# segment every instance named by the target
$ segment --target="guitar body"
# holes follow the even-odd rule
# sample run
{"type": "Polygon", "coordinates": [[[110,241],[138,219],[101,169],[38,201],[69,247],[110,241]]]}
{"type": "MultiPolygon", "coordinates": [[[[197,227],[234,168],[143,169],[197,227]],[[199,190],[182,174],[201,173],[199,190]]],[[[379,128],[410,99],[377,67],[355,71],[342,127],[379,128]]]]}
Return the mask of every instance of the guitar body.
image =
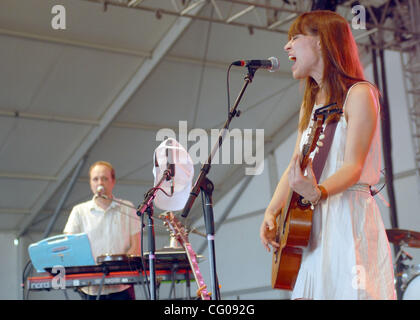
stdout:
{"type": "Polygon", "coordinates": [[[302,255],[302,249],[308,245],[312,224],[312,218],[313,212],[310,205],[301,204],[301,197],[293,191],[287,213],[284,209],[277,217],[277,226],[276,241],[280,244],[280,248],[273,253],[272,268],[272,287],[278,289],[292,290],[294,286],[300,267],[302,255]]]}

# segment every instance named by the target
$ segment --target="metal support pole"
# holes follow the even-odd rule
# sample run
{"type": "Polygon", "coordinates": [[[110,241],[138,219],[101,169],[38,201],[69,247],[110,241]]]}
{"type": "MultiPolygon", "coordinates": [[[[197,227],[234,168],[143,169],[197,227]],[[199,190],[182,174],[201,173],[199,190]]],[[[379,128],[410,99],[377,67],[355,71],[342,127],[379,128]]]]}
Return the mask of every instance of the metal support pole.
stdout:
{"type": "MultiPolygon", "coordinates": [[[[372,49],[372,55],[373,69],[375,82],[380,88],[382,93],[381,106],[382,144],[384,161],[385,163],[385,179],[390,207],[390,220],[392,228],[398,228],[398,218],[396,204],[393,181],[392,145],[391,136],[391,129],[389,105],[387,86],[384,52],[381,48],[379,51],[380,68],[378,68],[376,49],[372,49]]],[[[401,299],[402,294],[401,289],[401,280],[400,273],[401,265],[397,263],[397,279],[396,287],[397,299],[401,299]]],[[[401,248],[397,245],[394,245],[394,254],[397,255],[401,248]]]]}

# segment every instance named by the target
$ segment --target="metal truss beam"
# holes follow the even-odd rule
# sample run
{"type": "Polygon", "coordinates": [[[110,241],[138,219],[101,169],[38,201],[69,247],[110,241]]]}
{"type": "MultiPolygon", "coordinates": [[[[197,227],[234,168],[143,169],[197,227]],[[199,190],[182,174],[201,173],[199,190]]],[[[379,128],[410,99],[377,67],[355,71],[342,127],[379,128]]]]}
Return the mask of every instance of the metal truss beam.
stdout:
{"type": "MultiPolygon", "coordinates": [[[[412,144],[414,156],[415,170],[418,188],[418,192],[420,193],[420,42],[417,41],[417,44],[412,46],[409,50],[401,50],[400,52],[401,64],[403,72],[404,82],[409,123],[412,139],[412,144]]],[[[420,23],[419,19],[420,11],[420,4],[418,0],[409,0],[406,8],[402,5],[401,1],[397,1],[399,12],[401,16],[401,20],[406,24],[406,28],[413,30],[420,31],[420,23]]]]}
{"type": "MultiPolygon", "coordinates": [[[[196,20],[208,21],[228,25],[245,28],[252,34],[257,30],[287,34],[287,30],[280,28],[300,14],[311,10],[312,2],[305,0],[285,1],[277,0],[278,6],[271,5],[272,1],[267,1],[215,0],[210,0],[182,1],[181,5],[178,1],[173,0],[173,9],[165,8],[154,6],[153,1],[121,0],[82,0],[102,4],[105,6],[111,5],[125,8],[145,11],[154,13],[157,19],[161,19],[163,15],[186,17],[196,20]],[[210,17],[203,14],[199,15],[191,15],[189,9],[195,5],[204,3],[210,3],[215,8],[216,16],[210,17]],[[257,23],[239,22],[240,18],[252,14],[253,14],[257,23]]],[[[408,30],[401,28],[396,23],[393,27],[385,24],[387,15],[383,14],[378,20],[373,12],[373,1],[366,0],[361,3],[366,7],[369,17],[373,18],[366,22],[367,33],[381,31],[394,34],[406,34],[412,36],[420,36],[420,32],[413,30],[408,30]]],[[[337,6],[351,13],[353,2],[350,1],[337,6]]],[[[385,48],[392,48],[399,44],[391,41],[389,42],[380,44],[385,48]]],[[[388,0],[385,5],[381,12],[391,12],[390,7],[391,0],[388,0]]],[[[372,48],[372,44],[359,42],[358,44],[372,48]]],[[[412,0],[399,0],[404,3],[412,0]]]]}

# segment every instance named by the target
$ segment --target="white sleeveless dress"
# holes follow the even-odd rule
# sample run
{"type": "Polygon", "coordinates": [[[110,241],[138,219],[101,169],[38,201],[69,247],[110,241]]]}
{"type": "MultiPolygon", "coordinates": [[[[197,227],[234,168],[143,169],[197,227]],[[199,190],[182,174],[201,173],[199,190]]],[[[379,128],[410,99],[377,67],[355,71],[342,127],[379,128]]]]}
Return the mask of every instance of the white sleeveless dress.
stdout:
{"type": "MultiPolygon", "coordinates": [[[[359,182],[342,193],[330,196],[314,209],[313,224],[308,247],[304,249],[301,266],[291,298],[296,299],[302,298],[307,299],[395,299],[394,277],[391,252],[380,212],[375,200],[370,194],[368,186],[378,184],[380,177],[381,155],[380,124],[379,109],[378,120],[375,132],[359,182]]],[[[328,157],[321,177],[320,183],[337,171],[343,165],[347,128],[347,122],[343,114],[338,124],[328,157]]],[[[301,147],[307,142],[307,132],[312,124],[312,120],[302,136],[301,147]]],[[[318,105],[314,109],[322,107],[318,105]]]]}

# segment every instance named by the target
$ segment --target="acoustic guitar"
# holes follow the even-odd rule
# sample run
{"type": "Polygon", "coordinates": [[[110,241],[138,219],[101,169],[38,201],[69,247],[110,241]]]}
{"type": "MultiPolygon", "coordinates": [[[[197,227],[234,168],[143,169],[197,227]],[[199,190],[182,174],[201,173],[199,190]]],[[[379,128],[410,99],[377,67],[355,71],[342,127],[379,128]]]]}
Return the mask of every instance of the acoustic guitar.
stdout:
{"type": "MultiPolygon", "coordinates": [[[[272,287],[278,289],[293,290],[300,267],[301,263],[303,249],[308,245],[310,235],[312,226],[312,217],[314,208],[312,204],[294,191],[289,189],[288,196],[285,207],[282,208],[276,220],[277,225],[275,241],[280,244],[280,248],[274,250],[272,261],[272,287]]],[[[337,104],[334,103],[318,109],[314,112],[313,119],[313,124],[310,131],[307,143],[303,146],[300,166],[303,171],[306,167],[310,159],[310,154],[314,151],[316,147],[322,147],[325,136],[323,126],[328,117],[337,114],[342,113],[342,109],[332,108],[337,104]]],[[[333,135],[337,122],[331,122],[326,125],[334,125],[333,135]]],[[[313,165],[315,166],[316,156],[313,165]]],[[[317,179],[319,179],[320,174],[319,172],[317,179]]]]}

